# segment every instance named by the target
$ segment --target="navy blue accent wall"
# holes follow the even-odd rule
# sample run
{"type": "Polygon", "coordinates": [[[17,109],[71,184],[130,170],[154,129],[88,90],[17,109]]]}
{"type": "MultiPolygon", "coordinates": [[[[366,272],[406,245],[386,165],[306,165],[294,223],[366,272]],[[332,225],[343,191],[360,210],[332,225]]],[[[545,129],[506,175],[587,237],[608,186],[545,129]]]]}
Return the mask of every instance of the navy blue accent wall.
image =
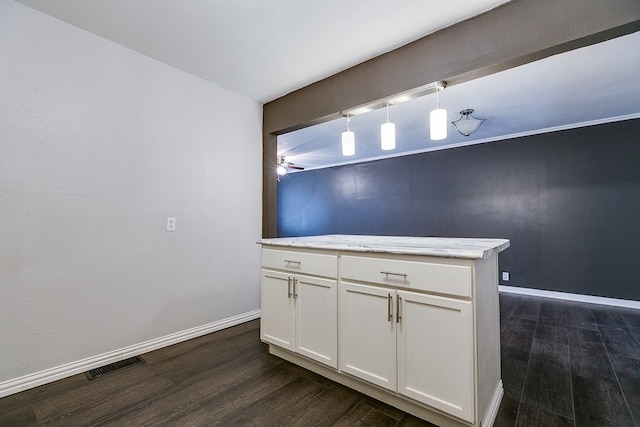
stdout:
{"type": "Polygon", "coordinates": [[[464,147],[292,174],[284,178],[278,188],[278,228],[280,237],[325,234],[358,234],[509,238],[512,246],[500,255],[500,270],[511,273],[509,285],[640,301],[640,119],[626,121],[464,147]]]}

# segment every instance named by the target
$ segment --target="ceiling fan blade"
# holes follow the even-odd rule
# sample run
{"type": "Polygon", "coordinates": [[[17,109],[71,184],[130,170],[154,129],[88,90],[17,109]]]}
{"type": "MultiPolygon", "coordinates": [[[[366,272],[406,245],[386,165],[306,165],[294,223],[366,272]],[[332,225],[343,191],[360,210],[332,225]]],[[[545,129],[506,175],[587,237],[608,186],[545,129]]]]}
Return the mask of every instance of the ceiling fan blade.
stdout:
{"type": "Polygon", "coordinates": [[[300,170],[304,170],[305,168],[303,167],[291,164],[290,163],[287,167],[290,169],[300,170]]]}

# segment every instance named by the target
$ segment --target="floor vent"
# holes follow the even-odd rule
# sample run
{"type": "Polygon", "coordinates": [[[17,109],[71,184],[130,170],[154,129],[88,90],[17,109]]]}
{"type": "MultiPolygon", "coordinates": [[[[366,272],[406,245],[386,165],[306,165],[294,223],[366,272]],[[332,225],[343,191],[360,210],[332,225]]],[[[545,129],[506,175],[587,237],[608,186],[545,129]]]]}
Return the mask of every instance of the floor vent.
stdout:
{"type": "Polygon", "coordinates": [[[140,363],[144,363],[144,359],[138,356],[135,356],[130,358],[119,361],[97,368],[85,372],[86,377],[90,380],[94,379],[112,372],[126,368],[140,363]]]}

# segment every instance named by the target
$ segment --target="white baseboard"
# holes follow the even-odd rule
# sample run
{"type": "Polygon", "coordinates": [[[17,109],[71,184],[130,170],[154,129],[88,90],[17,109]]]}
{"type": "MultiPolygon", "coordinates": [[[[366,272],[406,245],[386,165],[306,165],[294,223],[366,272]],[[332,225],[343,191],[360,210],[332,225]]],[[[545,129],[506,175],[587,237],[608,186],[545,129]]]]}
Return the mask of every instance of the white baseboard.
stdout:
{"type": "Polygon", "coordinates": [[[493,396],[490,402],[489,408],[488,408],[484,418],[481,422],[481,427],[489,426],[493,426],[504,394],[503,385],[502,380],[499,380],[498,386],[496,388],[493,396]]]}
{"type": "Polygon", "coordinates": [[[96,368],[131,357],[142,354],[214,332],[233,326],[256,319],[260,317],[260,310],[255,310],[214,322],[147,341],[130,346],[49,369],[6,381],[0,383],[0,398],[48,383],[96,368]]]}
{"type": "Polygon", "coordinates": [[[640,301],[594,296],[561,292],[509,286],[499,285],[499,291],[501,292],[526,295],[557,299],[580,302],[620,307],[636,309],[640,309],[640,301]]]}

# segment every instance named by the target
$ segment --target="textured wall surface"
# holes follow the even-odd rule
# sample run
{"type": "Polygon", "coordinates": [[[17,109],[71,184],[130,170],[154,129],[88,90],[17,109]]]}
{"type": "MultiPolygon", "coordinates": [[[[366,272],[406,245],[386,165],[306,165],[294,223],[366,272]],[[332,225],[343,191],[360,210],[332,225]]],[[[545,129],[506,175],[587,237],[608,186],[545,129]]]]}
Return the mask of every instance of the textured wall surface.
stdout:
{"type": "Polygon", "coordinates": [[[261,232],[261,106],[255,102],[11,1],[0,1],[0,209],[0,382],[259,309],[259,247],[255,243],[261,232]],[[166,217],[177,218],[177,232],[165,232],[166,217]],[[240,159],[244,166],[240,174],[235,164],[240,159]]]}
{"type": "Polygon", "coordinates": [[[282,179],[278,189],[278,228],[280,237],[336,233],[361,234],[509,238],[512,246],[500,255],[500,269],[512,273],[508,285],[599,296],[640,300],[637,271],[640,260],[640,226],[640,146],[637,135],[640,131],[639,119],[465,147],[338,167],[291,174],[282,179]]]}

